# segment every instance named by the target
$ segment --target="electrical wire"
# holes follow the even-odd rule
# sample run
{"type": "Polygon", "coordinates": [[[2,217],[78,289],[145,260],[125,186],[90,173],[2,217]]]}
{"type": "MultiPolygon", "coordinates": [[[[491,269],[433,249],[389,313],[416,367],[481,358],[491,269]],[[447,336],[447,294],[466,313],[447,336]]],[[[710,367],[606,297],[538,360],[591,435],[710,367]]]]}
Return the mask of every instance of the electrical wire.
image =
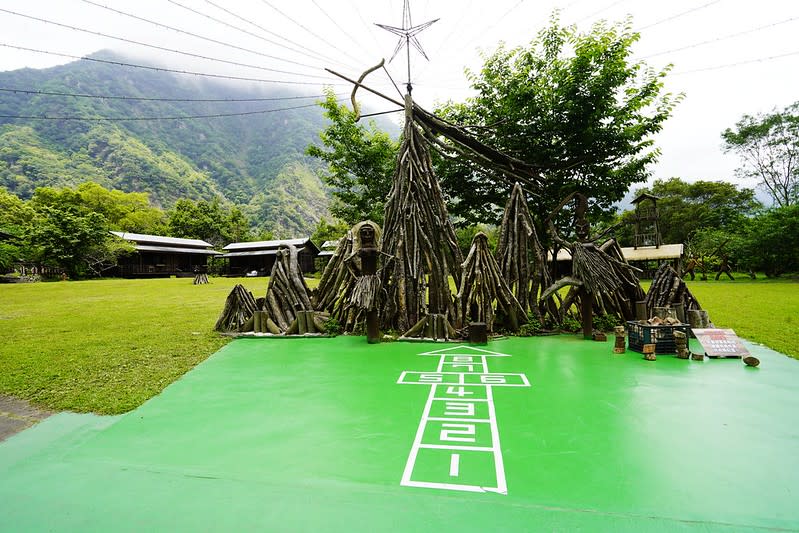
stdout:
{"type": "MultiPolygon", "coordinates": [[[[215,3],[210,0],[204,0],[210,5],[219,10],[220,10],[237,19],[253,26],[266,33],[267,34],[272,35],[300,48],[305,50],[318,58],[327,61],[337,61],[334,59],[312,50],[304,45],[295,42],[286,37],[267,29],[260,25],[237,14],[226,8],[215,3]]],[[[290,49],[296,52],[296,50],[289,48],[290,49]]]]}
{"type": "Polygon", "coordinates": [[[687,10],[666,18],[660,20],[637,29],[635,31],[639,32],[643,30],[648,29],[661,24],[678,18],[683,16],[708,7],[721,1],[722,0],[713,0],[704,4],[687,10]]]}
{"type": "Polygon", "coordinates": [[[720,65],[713,66],[671,73],[672,76],[681,75],[704,72],[729,68],[736,67],[742,65],[764,62],[796,55],[799,55],[799,49],[797,51],[771,56],[742,61],[720,65]]]}
{"type": "MultiPolygon", "coordinates": [[[[148,117],[89,117],[67,116],[27,115],[0,115],[0,119],[50,120],[57,121],[78,121],[101,122],[144,121],[179,120],[218,118],[255,115],[314,107],[319,104],[316,103],[298,106],[243,112],[200,115],[172,116],[148,117]]],[[[338,103],[345,99],[339,99],[338,103]]]]}
{"type": "MultiPolygon", "coordinates": [[[[318,86],[319,82],[309,82],[278,80],[258,78],[233,76],[174,69],[163,67],[158,67],[117,61],[107,60],[85,56],[79,56],[57,52],[50,51],[19,46],[6,43],[0,43],[0,47],[45,54],[54,56],[99,63],[120,66],[143,69],[161,72],[167,72],[205,77],[217,79],[223,79],[239,81],[246,81],[293,85],[309,85],[318,86]]],[[[331,81],[324,84],[333,86],[335,85],[342,86],[351,84],[334,82],[331,81]]],[[[336,78],[328,77],[328,81],[336,78]]]]}
{"type": "MultiPolygon", "coordinates": [[[[184,30],[177,28],[148,19],[104,5],[98,3],[91,0],[80,0],[85,3],[108,10],[127,17],[144,22],[166,29],[190,36],[230,48],[250,53],[275,60],[275,56],[267,54],[251,49],[242,47],[184,30]]],[[[296,63],[303,66],[311,66],[300,63],[296,63]]],[[[322,68],[317,65],[312,68],[322,68]]],[[[277,58],[286,62],[288,60],[277,58]]]]}
{"type": "Polygon", "coordinates": [[[799,17],[792,17],[787,19],[746,30],[691,44],[643,56],[641,59],[646,59],[666,54],[694,48],[701,46],[718,42],[760,31],[781,25],[790,22],[799,20],[799,17]]]}
{"type": "MultiPolygon", "coordinates": [[[[289,97],[251,98],[178,98],[156,97],[145,97],[110,95],[105,95],[51,91],[0,87],[0,92],[47,96],[53,96],[108,100],[135,101],[174,102],[219,103],[250,102],[278,101],[308,99],[315,98],[324,98],[326,95],[293,96],[289,97]]],[[[345,93],[337,93],[336,96],[343,96],[345,93]]]]}
{"type": "Polygon", "coordinates": [[[348,32],[343,28],[323,9],[321,5],[318,4],[316,0],[310,0],[314,5],[330,22],[358,48],[365,48],[362,44],[356,41],[349,32],[348,32]]]}
{"type": "MultiPolygon", "coordinates": [[[[5,13],[64,28],[89,34],[112,39],[153,49],[200,59],[236,66],[261,70],[285,74],[325,79],[323,76],[313,75],[309,75],[301,73],[248,64],[216,58],[155,45],[91,30],[49,20],[38,17],[0,8],[0,13],[5,13]]],[[[270,58],[312,68],[314,69],[319,68],[314,66],[272,56],[270,58]]]]}
{"type": "Polygon", "coordinates": [[[603,12],[608,10],[617,5],[622,3],[627,0],[616,0],[610,4],[578,20],[576,23],[580,23],[586,20],[590,19],[603,12]]]}

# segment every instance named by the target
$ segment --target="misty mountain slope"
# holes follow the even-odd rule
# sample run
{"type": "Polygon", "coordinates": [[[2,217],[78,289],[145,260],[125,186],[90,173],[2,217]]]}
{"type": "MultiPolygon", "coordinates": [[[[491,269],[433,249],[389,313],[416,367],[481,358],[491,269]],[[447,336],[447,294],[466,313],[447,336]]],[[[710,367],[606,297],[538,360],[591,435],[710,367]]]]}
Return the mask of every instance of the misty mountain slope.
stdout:
{"type": "MultiPolygon", "coordinates": [[[[127,97],[126,99],[84,98],[0,91],[0,115],[53,117],[57,119],[43,120],[0,118],[0,185],[22,197],[29,197],[37,186],[71,186],[89,180],[126,191],[149,192],[154,204],[168,208],[177,198],[206,199],[218,196],[244,207],[258,226],[286,236],[309,233],[320,216],[328,216],[329,195],[317,175],[319,163],[303,155],[307,145],[316,142],[325,122],[315,98],[296,99],[303,94],[253,84],[237,85],[85,61],[41,70],[26,69],[0,73],[0,88],[127,97]],[[72,116],[128,119],[245,113],[268,111],[243,116],[197,119],[96,121],[66,120],[72,116]],[[189,102],[128,99],[132,97],[201,99],[293,98],[255,102],[189,102]]],[[[126,61],[121,57],[104,51],[92,57],[126,61]]]]}

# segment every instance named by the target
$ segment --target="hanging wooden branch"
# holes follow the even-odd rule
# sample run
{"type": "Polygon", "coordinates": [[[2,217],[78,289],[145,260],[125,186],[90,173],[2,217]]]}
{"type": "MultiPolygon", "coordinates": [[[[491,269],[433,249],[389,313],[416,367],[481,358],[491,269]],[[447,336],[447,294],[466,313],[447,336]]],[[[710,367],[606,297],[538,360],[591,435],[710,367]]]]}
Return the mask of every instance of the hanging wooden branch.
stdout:
{"type": "Polygon", "coordinates": [[[457,300],[461,316],[467,317],[472,321],[485,323],[489,332],[493,332],[493,326],[495,319],[494,304],[496,300],[498,310],[502,312],[502,316],[507,320],[505,326],[512,331],[518,330],[519,325],[527,322],[526,312],[503,277],[498,264],[489,251],[487,235],[479,231],[473,239],[468,256],[463,265],[463,276],[461,286],[457,296],[457,300]]]}
{"type": "Polygon", "coordinates": [[[381,252],[393,258],[391,265],[382,270],[381,282],[387,293],[387,303],[381,319],[383,329],[392,329],[407,332],[427,314],[444,315],[450,324],[460,324],[460,319],[449,285],[449,277],[453,277],[457,287],[460,283],[462,258],[453,227],[450,221],[439,183],[434,174],[429,151],[414,121],[411,98],[406,96],[406,122],[391,191],[385,209],[385,225],[381,243],[381,252]]]}
{"type": "Polygon", "coordinates": [[[526,202],[523,189],[517,181],[506,205],[500,229],[500,234],[496,252],[496,256],[503,279],[507,282],[525,312],[532,310],[540,319],[541,315],[538,305],[539,288],[549,286],[551,282],[544,249],[540,242],[526,202]]]}
{"type": "Polygon", "coordinates": [[[226,300],[224,308],[214,327],[215,331],[228,332],[235,332],[244,331],[248,322],[251,322],[254,314],[257,309],[256,301],[252,294],[241,285],[237,284],[229,294],[226,300]]]}
{"type": "Polygon", "coordinates": [[[306,324],[305,313],[313,310],[310,298],[310,292],[300,271],[298,260],[298,250],[292,245],[279,247],[275,262],[273,266],[265,300],[265,305],[268,319],[272,321],[282,333],[306,333],[300,330],[300,316],[306,324]]]}

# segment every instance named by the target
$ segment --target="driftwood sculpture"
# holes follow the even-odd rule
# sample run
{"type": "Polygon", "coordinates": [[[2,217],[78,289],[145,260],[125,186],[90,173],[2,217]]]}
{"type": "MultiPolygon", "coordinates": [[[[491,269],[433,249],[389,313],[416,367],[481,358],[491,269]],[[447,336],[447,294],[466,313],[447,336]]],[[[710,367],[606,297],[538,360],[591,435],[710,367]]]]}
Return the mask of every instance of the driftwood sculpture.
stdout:
{"type": "Polygon", "coordinates": [[[561,322],[576,299],[580,301],[579,312],[585,338],[591,338],[593,329],[592,320],[594,309],[603,314],[615,314],[623,318],[632,317],[634,312],[634,303],[629,300],[628,291],[636,292],[628,287],[637,269],[626,263],[623,258],[613,257],[618,253],[612,249],[612,244],[604,248],[595,243],[615,227],[610,228],[598,236],[590,236],[590,225],[585,217],[588,207],[587,198],[579,193],[573,193],[566,198],[550,216],[547,221],[553,240],[562,247],[568,249],[572,257],[572,274],[560,279],[544,290],[541,297],[542,303],[557,295],[557,291],[566,286],[572,286],[561,304],[557,320],[561,322]],[[578,240],[569,243],[561,238],[552,221],[554,214],[575,197],[577,201],[575,212],[575,232],[578,240]]]}
{"type": "Polygon", "coordinates": [[[542,286],[546,288],[552,283],[546,263],[545,251],[539,240],[522,188],[517,181],[514,186],[509,200],[506,205],[500,229],[500,234],[496,252],[496,257],[502,277],[508,284],[525,313],[531,309],[540,319],[541,315],[538,304],[539,291],[542,286]]]}
{"type": "Polygon", "coordinates": [[[216,331],[225,332],[237,332],[247,330],[247,324],[252,322],[254,314],[257,309],[256,301],[252,294],[241,285],[237,284],[231,291],[226,300],[224,308],[214,328],[216,331]]]}
{"type": "Polygon", "coordinates": [[[672,307],[676,305],[682,308],[682,319],[684,323],[689,311],[702,309],[698,301],[692,294],[677,272],[669,265],[663,263],[656,273],[645,298],[648,318],[654,316],[656,307],[672,307]]]}
{"type": "Polygon", "coordinates": [[[453,227],[449,219],[440,186],[434,174],[429,151],[415,123],[412,101],[409,94],[406,98],[406,120],[392,188],[385,209],[385,225],[381,243],[381,251],[394,259],[382,272],[381,281],[387,292],[387,301],[381,321],[384,328],[406,332],[406,337],[423,329],[427,315],[442,315],[449,326],[456,328],[460,322],[460,317],[453,300],[449,284],[450,275],[459,286],[462,258],[453,227]]]}
{"type": "Polygon", "coordinates": [[[500,271],[499,265],[490,253],[487,236],[480,231],[473,239],[468,256],[463,265],[463,275],[460,289],[457,296],[460,316],[467,317],[472,321],[485,323],[488,332],[493,332],[493,326],[495,319],[493,303],[496,301],[498,310],[507,321],[506,326],[512,331],[517,331],[521,323],[526,323],[527,319],[525,310],[517,299],[500,271]]]}
{"type": "MultiPolygon", "coordinates": [[[[308,312],[312,312],[313,308],[310,298],[310,292],[300,271],[296,247],[290,245],[279,248],[275,262],[272,269],[271,276],[264,303],[267,317],[267,328],[272,332],[276,331],[289,334],[298,333],[303,334],[308,332],[308,312]]],[[[314,314],[310,313],[311,321],[314,314]]]]}

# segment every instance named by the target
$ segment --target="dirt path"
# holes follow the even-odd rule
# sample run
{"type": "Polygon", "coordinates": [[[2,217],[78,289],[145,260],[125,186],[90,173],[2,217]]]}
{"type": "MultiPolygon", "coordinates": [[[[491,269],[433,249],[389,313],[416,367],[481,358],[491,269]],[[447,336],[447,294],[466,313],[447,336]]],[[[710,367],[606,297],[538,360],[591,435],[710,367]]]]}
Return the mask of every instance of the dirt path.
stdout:
{"type": "Polygon", "coordinates": [[[0,394],[0,442],[15,434],[35,424],[53,414],[53,412],[40,409],[29,404],[28,402],[0,394]]]}

